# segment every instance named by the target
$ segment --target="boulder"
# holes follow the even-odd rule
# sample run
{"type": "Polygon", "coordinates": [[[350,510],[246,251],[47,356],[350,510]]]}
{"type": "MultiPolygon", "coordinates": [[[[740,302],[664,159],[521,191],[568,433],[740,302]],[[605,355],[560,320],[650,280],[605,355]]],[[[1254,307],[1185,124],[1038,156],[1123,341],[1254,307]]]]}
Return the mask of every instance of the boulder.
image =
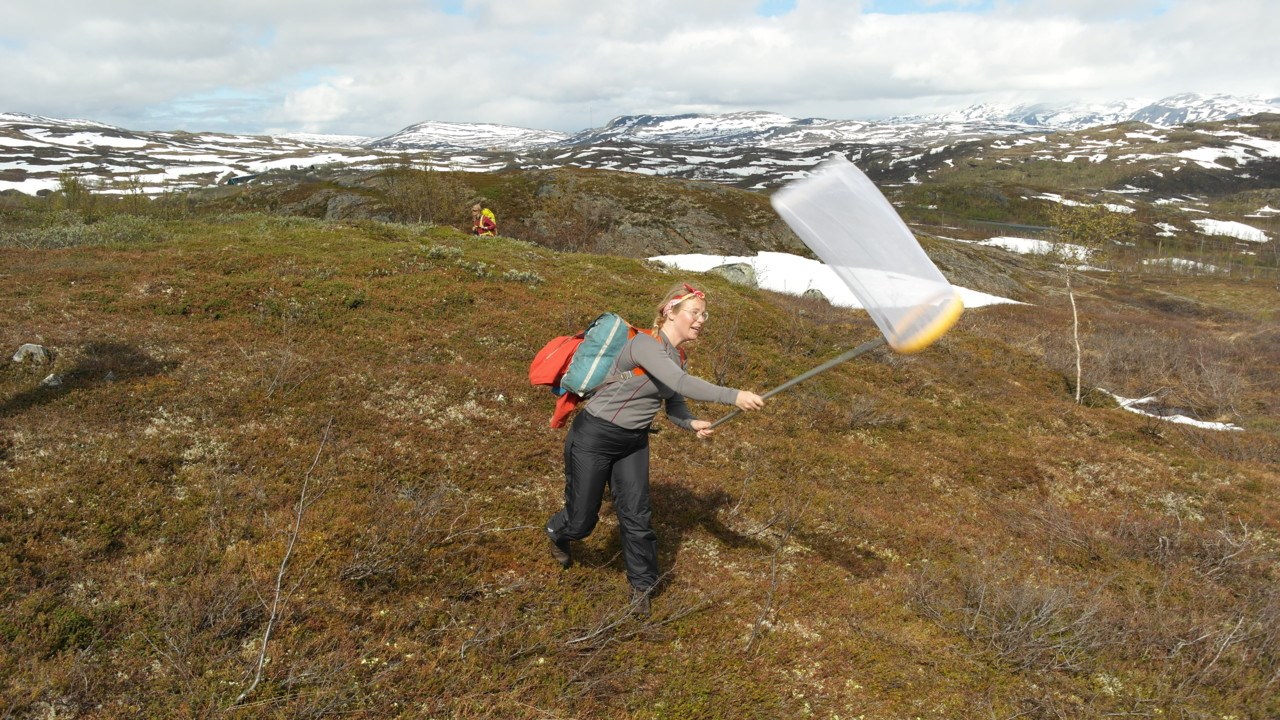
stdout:
{"type": "Polygon", "coordinates": [[[802,293],[802,297],[810,299],[814,299],[828,301],[825,295],[819,290],[815,288],[809,288],[802,293]]]}
{"type": "Polygon", "coordinates": [[[741,285],[753,288],[757,287],[758,279],[754,267],[746,263],[730,263],[712,268],[709,272],[719,275],[734,284],[741,285]]]}
{"type": "Polygon", "coordinates": [[[35,344],[27,343],[20,346],[16,352],[12,357],[12,361],[20,363],[30,359],[38,363],[45,363],[49,361],[51,357],[51,353],[45,347],[35,344]]]}
{"type": "Polygon", "coordinates": [[[366,219],[371,217],[370,209],[376,204],[370,198],[354,193],[347,193],[335,194],[328,199],[324,216],[326,220],[366,219]]]}

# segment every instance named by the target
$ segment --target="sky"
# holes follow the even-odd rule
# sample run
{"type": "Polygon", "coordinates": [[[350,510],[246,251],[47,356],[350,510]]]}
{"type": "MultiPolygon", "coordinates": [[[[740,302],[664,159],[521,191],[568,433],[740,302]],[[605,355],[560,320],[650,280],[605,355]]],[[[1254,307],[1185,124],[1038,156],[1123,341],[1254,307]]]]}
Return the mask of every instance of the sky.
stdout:
{"type": "Polygon", "coordinates": [[[0,27],[0,111],[92,120],[136,130],[177,130],[267,134],[306,132],[381,137],[422,121],[489,123],[566,132],[601,126],[620,115],[761,110],[797,117],[864,120],[956,110],[978,103],[1151,100],[1185,91],[1268,97],[1280,96],[1280,4],[1274,0],[609,0],[98,0],[5,0],[0,27]]]}

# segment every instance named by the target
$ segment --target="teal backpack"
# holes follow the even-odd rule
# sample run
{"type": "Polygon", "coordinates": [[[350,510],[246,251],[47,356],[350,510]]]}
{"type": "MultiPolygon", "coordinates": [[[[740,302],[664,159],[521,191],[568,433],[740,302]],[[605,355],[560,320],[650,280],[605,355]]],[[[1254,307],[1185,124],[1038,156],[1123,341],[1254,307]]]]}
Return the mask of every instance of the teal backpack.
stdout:
{"type": "MultiPolygon", "coordinates": [[[[582,332],[572,336],[560,336],[551,340],[537,353],[530,366],[529,377],[531,384],[548,386],[558,398],[556,410],[551,420],[551,427],[562,427],[583,397],[609,379],[608,375],[625,344],[638,333],[653,334],[653,331],[636,329],[615,313],[604,313],[591,322],[582,332]]],[[[644,375],[643,368],[637,367],[628,375],[644,375]]]]}

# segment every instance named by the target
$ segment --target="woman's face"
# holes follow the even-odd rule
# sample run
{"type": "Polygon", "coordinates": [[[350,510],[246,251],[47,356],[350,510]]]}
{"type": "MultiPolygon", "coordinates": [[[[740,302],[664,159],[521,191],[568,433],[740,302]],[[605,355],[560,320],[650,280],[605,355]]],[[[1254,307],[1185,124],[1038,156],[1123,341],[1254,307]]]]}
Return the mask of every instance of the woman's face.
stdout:
{"type": "Polygon", "coordinates": [[[668,315],[667,322],[672,332],[668,334],[668,338],[678,345],[683,342],[697,339],[707,318],[706,303],[702,298],[691,298],[684,301],[668,315]]]}

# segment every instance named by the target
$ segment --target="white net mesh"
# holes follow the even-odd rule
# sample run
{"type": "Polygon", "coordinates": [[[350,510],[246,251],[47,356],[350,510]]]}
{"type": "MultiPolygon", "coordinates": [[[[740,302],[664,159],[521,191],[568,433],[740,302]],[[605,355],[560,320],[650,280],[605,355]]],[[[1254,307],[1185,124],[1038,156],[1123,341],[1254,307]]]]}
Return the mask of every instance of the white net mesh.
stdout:
{"type": "Polygon", "coordinates": [[[892,348],[900,352],[916,352],[928,346],[955,323],[963,307],[958,293],[941,274],[884,196],[858,168],[843,157],[833,156],[818,166],[813,175],[788,185],[773,196],[771,204],[810,249],[838,275],[862,303],[892,348]]]}

